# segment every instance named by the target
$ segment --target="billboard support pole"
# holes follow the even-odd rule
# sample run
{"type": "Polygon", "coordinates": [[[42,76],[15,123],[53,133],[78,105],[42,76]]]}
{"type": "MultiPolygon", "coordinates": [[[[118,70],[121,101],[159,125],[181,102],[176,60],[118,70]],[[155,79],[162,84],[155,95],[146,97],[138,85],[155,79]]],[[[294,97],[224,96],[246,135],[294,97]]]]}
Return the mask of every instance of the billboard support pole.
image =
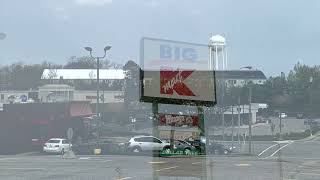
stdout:
{"type": "MultiPolygon", "coordinates": [[[[206,155],[206,146],[209,146],[209,137],[206,136],[205,128],[204,115],[204,110],[202,106],[197,106],[199,120],[200,120],[199,126],[200,128],[200,138],[201,136],[205,137],[205,143],[204,147],[200,147],[202,148],[200,149],[204,151],[203,154],[206,155]]],[[[202,169],[203,176],[202,174],[201,179],[205,180],[206,178],[207,180],[207,160],[205,159],[202,160],[202,164],[203,170],[202,169]]],[[[205,156],[204,156],[205,158],[207,157],[205,156]]],[[[208,130],[207,133],[208,135],[208,130]]],[[[201,139],[200,140],[201,142],[201,139]]]]}
{"type": "MultiPolygon", "coordinates": [[[[205,137],[205,131],[204,116],[204,111],[202,106],[197,106],[198,111],[198,115],[200,122],[199,124],[200,128],[200,137],[203,136],[205,137]]],[[[205,151],[205,147],[203,147],[204,149],[205,151]]],[[[206,139],[208,139],[207,137],[206,139]]]]}
{"type": "Polygon", "coordinates": [[[252,153],[252,119],[251,104],[252,88],[253,87],[249,86],[249,155],[253,154],[252,153]]]}
{"type": "Polygon", "coordinates": [[[153,102],[152,104],[153,120],[153,136],[158,137],[159,135],[158,127],[159,123],[158,108],[158,104],[157,102],[153,102]]]}
{"type": "MultiPolygon", "coordinates": [[[[152,127],[153,131],[152,132],[153,136],[158,137],[159,133],[158,128],[159,123],[158,108],[158,104],[157,102],[153,102],[152,104],[153,120],[153,129],[152,127]]],[[[155,170],[155,168],[153,168],[153,178],[154,180],[158,180],[159,179],[159,175],[155,170]]],[[[155,155],[159,155],[155,153],[153,154],[153,158],[157,156],[155,155]]]]}

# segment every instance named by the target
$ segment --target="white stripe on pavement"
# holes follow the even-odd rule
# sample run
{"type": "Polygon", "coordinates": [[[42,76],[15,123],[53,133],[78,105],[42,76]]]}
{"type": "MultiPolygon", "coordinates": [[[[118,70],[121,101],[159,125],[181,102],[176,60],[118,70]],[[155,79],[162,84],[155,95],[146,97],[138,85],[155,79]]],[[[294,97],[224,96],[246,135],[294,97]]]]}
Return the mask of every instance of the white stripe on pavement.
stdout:
{"type": "Polygon", "coordinates": [[[279,144],[275,144],[273,145],[272,145],[267,148],[257,155],[260,156],[265,152],[275,146],[279,144]]]}
{"type": "Polygon", "coordinates": [[[289,143],[281,147],[272,154],[271,155],[270,157],[272,157],[278,152],[282,149],[291,144],[292,143],[289,143]]]}
{"type": "Polygon", "coordinates": [[[5,160],[16,160],[20,158],[0,158],[0,161],[5,160]]]}
{"type": "Polygon", "coordinates": [[[174,169],[180,166],[171,166],[173,167],[169,167],[156,170],[158,172],[165,170],[174,169]]]}
{"type": "Polygon", "coordinates": [[[79,160],[89,160],[91,158],[89,157],[80,157],[79,160]]]}
{"type": "Polygon", "coordinates": [[[44,171],[48,169],[43,168],[1,168],[1,170],[39,170],[44,171]]]}
{"type": "Polygon", "coordinates": [[[193,162],[195,163],[190,163],[193,165],[201,164],[203,162],[193,162]]]}
{"type": "Polygon", "coordinates": [[[242,167],[247,167],[252,165],[250,164],[242,163],[240,164],[235,164],[235,166],[242,167]]]}
{"type": "Polygon", "coordinates": [[[160,161],[152,161],[148,163],[151,164],[163,164],[168,162],[160,161]]]}
{"type": "Polygon", "coordinates": [[[117,179],[118,180],[122,180],[131,179],[131,177],[126,177],[117,179]]]}

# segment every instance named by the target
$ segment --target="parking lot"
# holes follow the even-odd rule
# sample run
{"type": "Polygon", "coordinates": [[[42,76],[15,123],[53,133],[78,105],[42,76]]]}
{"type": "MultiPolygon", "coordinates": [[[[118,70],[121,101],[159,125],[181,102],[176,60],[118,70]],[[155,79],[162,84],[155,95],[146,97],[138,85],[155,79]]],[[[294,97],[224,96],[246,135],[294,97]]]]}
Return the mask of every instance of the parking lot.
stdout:
{"type": "MultiPolygon", "coordinates": [[[[130,179],[223,179],[227,180],[246,179],[258,180],[283,179],[319,179],[320,175],[320,151],[319,147],[320,143],[318,137],[311,140],[293,142],[280,150],[281,154],[277,153],[271,155],[278,149],[276,148],[267,153],[268,155],[262,157],[241,155],[236,154],[227,156],[218,156],[178,157],[153,157],[146,155],[141,156],[115,155],[93,156],[78,156],[74,159],[64,159],[59,155],[28,155],[0,156],[0,179],[13,180],[23,180],[52,179],[56,180],[91,179],[109,179],[113,180],[117,179],[121,180],[130,179]]],[[[262,150],[270,146],[270,142],[264,145],[260,144],[262,150]]]]}

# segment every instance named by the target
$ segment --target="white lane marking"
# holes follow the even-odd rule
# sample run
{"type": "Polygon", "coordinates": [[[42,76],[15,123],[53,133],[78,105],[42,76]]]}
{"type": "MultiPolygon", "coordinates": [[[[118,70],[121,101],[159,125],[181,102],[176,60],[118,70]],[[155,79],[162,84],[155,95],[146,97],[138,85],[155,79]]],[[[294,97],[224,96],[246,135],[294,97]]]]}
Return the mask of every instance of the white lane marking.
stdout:
{"type": "Polygon", "coordinates": [[[3,170],[39,170],[44,171],[48,169],[43,168],[0,168],[3,170]]]}
{"type": "Polygon", "coordinates": [[[286,159],[297,159],[297,158],[305,160],[320,160],[320,158],[311,158],[313,157],[307,158],[302,158],[290,156],[285,156],[286,159]]]}
{"type": "Polygon", "coordinates": [[[273,145],[272,145],[267,148],[257,155],[260,156],[265,152],[275,146],[279,144],[275,144],[273,145]]]}
{"type": "Polygon", "coordinates": [[[156,170],[158,172],[165,170],[174,169],[180,167],[178,166],[171,166],[173,167],[169,167],[156,170]]]}
{"type": "Polygon", "coordinates": [[[282,144],[293,143],[295,141],[289,140],[286,140],[282,141],[272,141],[278,144],[282,144]]]}
{"type": "Polygon", "coordinates": [[[241,163],[239,164],[235,164],[235,166],[242,167],[246,167],[251,166],[251,164],[241,163]]]}
{"type": "Polygon", "coordinates": [[[320,174],[320,173],[309,173],[305,172],[307,173],[301,172],[299,172],[299,174],[308,175],[315,176],[319,176],[320,174]]]}
{"type": "Polygon", "coordinates": [[[122,180],[131,179],[131,177],[126,177],[117,179],[118,180],[122,180]]]}
{"type": "Polygon", "coordinates": [[[203,162],[193,162],[195,163],[190,163],[193,165],[201,164],[203,162]]]}
{"type": "Polygon", "coordinates": [[[91,158],[89,157],[80,157],[79,160],[89,160],[91,158]]]}
{"type": "Polygon", "coordinates": [[[148,163],[151,164],[163,164],[168,162],[160,161],[152,161],[148,163]]]}
{"type": "Polygon", "coordinates": [[[291,142],[281,147],[274,152],[269,156],[262,158],[260,159],[267,159],[271,157],[272,157],[282,149],[293,143],[293,141],[291,141],[291,142]]]}
{"type": "MultiPolygon", "coordinates": [[[[103,160],[102,158],[92,158],[92,157],[80,157],[79,160],[103,160],[102,162],[110,162],[114,160],[103,160]]],[[[101,161],[100,161],[101,162],[101,161]]]]}
{"type": "Polygon", "coordinates": [[[272,154],[269,156],[272,157],[278,152],[282,149],[286,147],[292,143],[289,143],[281,147],[272,154]]]}
{"type": "Polygon", "coordinates": [[[19,158],[0,158],[0,161],[5,160],[17,160],[19,158]]]}

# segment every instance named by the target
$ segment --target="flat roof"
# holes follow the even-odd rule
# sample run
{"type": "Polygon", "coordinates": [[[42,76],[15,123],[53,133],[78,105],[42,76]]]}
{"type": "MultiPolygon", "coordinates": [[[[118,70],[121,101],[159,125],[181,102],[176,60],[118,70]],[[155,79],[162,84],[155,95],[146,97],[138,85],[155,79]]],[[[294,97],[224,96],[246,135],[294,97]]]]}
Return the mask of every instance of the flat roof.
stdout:
{"type": "Polygon", "coordinates": [[[218,70],[214,72],[216,73],[215,74],[217,79],[260,79],[265,80],[267,79],[265,75],[262,71],[258,70],[218,70]]]}
{"type": "MultiPolygon", "coordinates": [[[[60,79],[73,80],[89,80],[96,79],[97,77],[97,70],[95,69],[44,69],[41,79],[51,79],[56,80],[60,79]]],[[[102,80],[121,80],[125,78],[125,71],[121,69],[100,69],[99,72],[99,78],[102,80]]]]}

